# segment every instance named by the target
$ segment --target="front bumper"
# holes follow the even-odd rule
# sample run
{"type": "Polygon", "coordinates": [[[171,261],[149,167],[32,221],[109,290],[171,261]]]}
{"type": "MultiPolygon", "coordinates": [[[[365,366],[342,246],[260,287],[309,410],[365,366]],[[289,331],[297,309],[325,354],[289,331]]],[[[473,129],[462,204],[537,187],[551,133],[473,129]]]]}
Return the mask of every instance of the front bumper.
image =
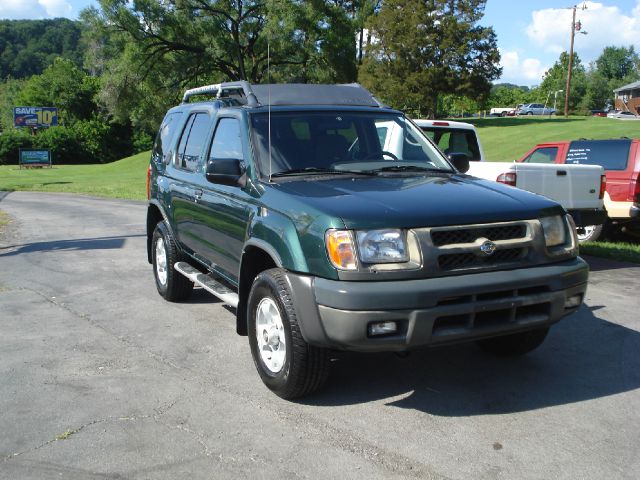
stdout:
{"type": "Polygon", "coordinates": [[[401,281],[359,282],[337,281],[290,273],[289,278],[295,307],[302,334],[307,342],[317,346],[359,351],[402,351],[413,347],[451,343],[472,340],[549,326],[578,308],[564,308],[568,297],[577,296],[582,300],[587,288],[588,266],[580,257],[559,263],[514,270],[488,272],[440,278],[401,281]],[[370,322],[395,321],[399,327],[397,334],[380,337],[370,337],[367,332],[370,322]]]}

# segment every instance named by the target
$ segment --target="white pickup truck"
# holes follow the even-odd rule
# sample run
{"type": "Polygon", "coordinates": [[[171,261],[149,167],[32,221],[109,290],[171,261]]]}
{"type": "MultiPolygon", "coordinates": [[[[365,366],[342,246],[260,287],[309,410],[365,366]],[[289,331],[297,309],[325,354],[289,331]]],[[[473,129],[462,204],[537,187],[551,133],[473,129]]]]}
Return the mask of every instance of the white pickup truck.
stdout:
{"type": "Polygon", "coordinates": [[[475,128],[472,124],[460,122],[435,120],[413,120],[423,131],[445,154],[464,153],[470,161],[469,175],[492,180],[511,185],[553,199],[562,205],[572,216],[578,228],[578,237],[583,236],[585,226],[602,224],[607,219],[603,200],[606,181],[604,169],[597,165],[566,165],[501,162],[493,162],[485,161],[483,150],[475,128]]]}

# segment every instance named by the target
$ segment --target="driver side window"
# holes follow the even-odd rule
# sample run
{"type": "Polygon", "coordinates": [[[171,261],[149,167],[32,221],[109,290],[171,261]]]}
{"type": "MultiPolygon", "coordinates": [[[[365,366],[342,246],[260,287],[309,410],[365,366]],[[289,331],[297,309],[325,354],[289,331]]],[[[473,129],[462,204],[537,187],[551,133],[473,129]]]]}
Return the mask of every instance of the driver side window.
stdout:
{"type": "Polygon", "coordinates": [[[544,147],[536,150],[523,160],[523,162],[528,163],[546,163],[548,164],[555,163],[555,159],[557,155],[558,147],[544,147]]]}
{"type": "Polygon", "coordinates": [[[222,118],[218,123],[211,146],[209,156],[209,160],[218,159],[232,159],[243,160],[244,157],[242,149],[241,132],[239,121],[234,118],[222,118]]]}

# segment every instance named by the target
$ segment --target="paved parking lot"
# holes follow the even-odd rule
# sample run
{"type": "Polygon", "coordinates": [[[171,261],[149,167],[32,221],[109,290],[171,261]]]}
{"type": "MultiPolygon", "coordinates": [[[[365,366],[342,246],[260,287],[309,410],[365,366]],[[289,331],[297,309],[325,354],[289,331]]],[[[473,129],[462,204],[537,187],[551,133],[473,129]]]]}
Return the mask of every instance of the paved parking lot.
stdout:
{"type": "Polygon", "coordinates": [[[443,479],[638,478],[640,466],[640,266],[592,260],[591,282],[585,307],[553,328],[545,344],[531,355],[516,359],[495,359],[470,344],[416,352],[404,359],[391,354],[335,354],[330,382],[322,392],[299,403],[285,402],[266,390],[255,371],[245,337],[236,336],[232,311],[200,290],[184,304],[166,304],[156,292],[151,269],[146,260],[144,229],[146,205],[141,202],[103,200],[71,195],[16,192],[0,198],[0,208],[15,218],[0,238],[0,479],[182,478],[298,478],[381,479],[400,478],[443,479]]]}

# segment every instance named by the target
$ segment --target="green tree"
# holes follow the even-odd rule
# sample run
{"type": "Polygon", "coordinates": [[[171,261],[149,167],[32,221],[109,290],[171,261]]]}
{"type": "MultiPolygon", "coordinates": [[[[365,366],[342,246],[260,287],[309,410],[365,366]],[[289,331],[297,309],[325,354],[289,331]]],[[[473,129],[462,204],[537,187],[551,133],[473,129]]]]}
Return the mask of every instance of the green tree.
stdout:
{"type": "Polygon", "coordinates": [[[622,47],[618,47],[610,46],[605,48],[600,56],[596,60],[596,72],[607,80],[621,80],[633,75],[639,75],[638,67],[640,64],[640,60],[632,45],[628,48],[622,47]]]}
{"type": "Polygon", "coordinates": [[[485,0],[386,0],[378,14],[371,17],[367,25],[372,39],[359,70],[359,78],[362,83],[391,105],[401,108],[418,108],[424,115],[433,116],[437,115],[438,98],[443,95],[467,96],[483,104],[489,93],[492,81],[499,77],[501,71],[494,29],[477,25],[484,12],[485,0]]]}
{"type": "Polygon", "coordinates": [[[46,106],[58,107],[61,122],[72,122],[91,118],[96,110],[96,105],[93,100],[98,90],[97,80],[87,75],[70,60],[61,58],[57,58],[51,65],[44,70],[42,74],[33,76],[27,81],[17,97],[17,102],[23,105],[46,106]]]}
{"type": "Polygon", "coordinates": [[[528,102],[529,89],[526,87],[520,87],[508,84],[495,85],[491,90],[487,104],[488,108],[499,107],[515,107],[519,104],[523,104],[528,102]]]}
{"type": "Polygon", "coordinates": [[[0,83],[0,131],[6,130],[13,127],[13,108],[18,105],[19,107],[17,99],[24,85],[24,80],[8,79],[4,82],[0,83]]]}
{"type": "Polygon", "coordinates": [[[602,109],[608,104],[613,104],[613,88],[611,85],[611,81],[602,75],[597,70],[591,69],[587,73],[587,86],[584,98],[581,104],[585,110],[602,109]]]}
{"type": "Polygon", "coordinates": [[[0,20],[0,78],[25,78],[35,74],[39,74],[58,57],[69,59],[76,65],[81,65],[84,47],[81,41],[82,26],[80,22],[59,18],[48,20],[0,20]]]}
{"type": "MultiPolygon", "coordinates": [[[[539,88],[544,98],[551,98],[555,91],[563,90],[562,96],[557,96],[564,102],[569,59],[568,52],[562,52],[558,59],[550,69],[545,72],[542,83],[539,88]]],[[[569,101],[569,111],[575,111],[582,102],[587,90],[587,79],[585,69],[578,55],[574,52],[572,64],[572,72],[571,87],[569,101]]],[[[558,110],[564,110],[562,105],[558,110]]],[[[537,101],[544,101],[544,99],[540,99],[537,101]]]]}

